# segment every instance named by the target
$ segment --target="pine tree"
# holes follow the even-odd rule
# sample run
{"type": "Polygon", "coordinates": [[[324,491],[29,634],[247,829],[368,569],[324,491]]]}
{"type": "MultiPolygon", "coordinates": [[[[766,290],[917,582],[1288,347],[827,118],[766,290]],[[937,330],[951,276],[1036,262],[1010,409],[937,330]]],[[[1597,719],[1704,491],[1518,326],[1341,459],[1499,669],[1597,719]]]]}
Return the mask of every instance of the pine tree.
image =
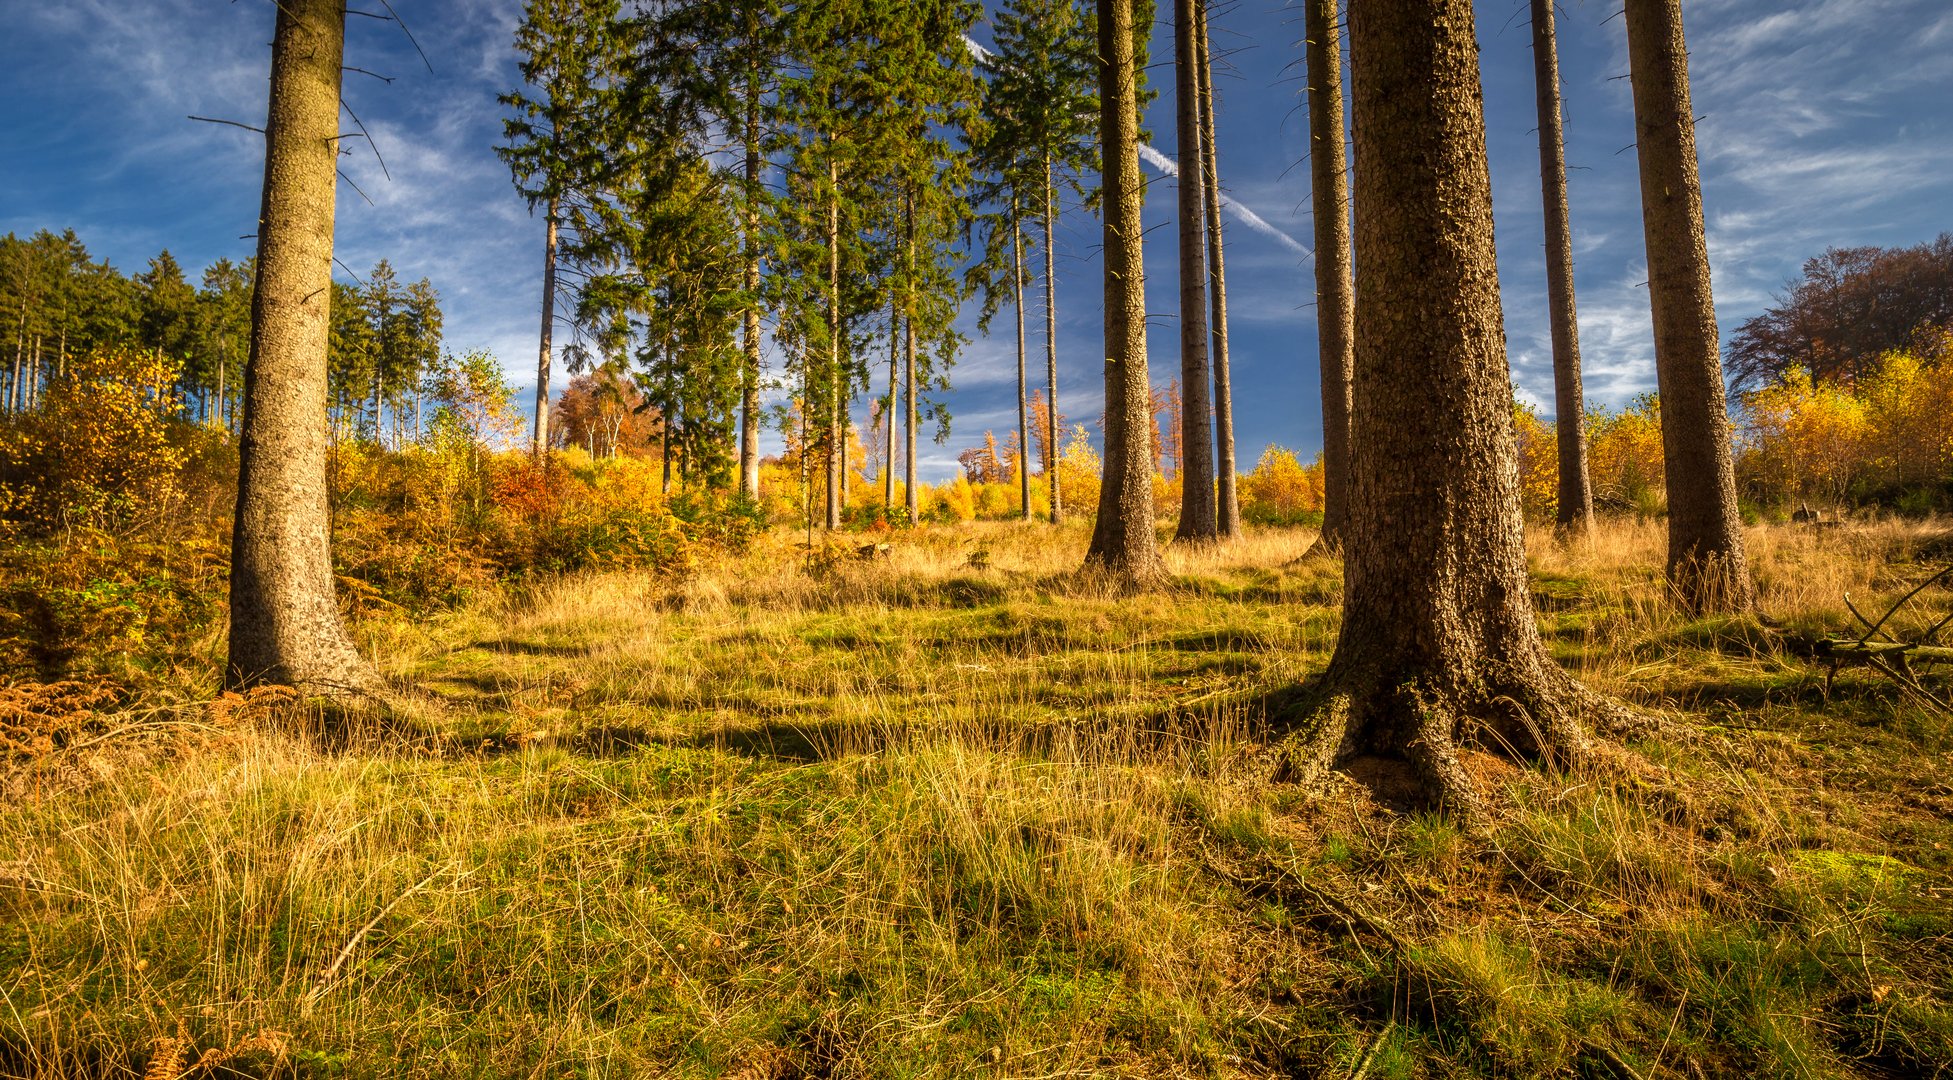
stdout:
{"type": "Polygon", "coordinates": [[[1207,543],[1218,537],[1209,353],[1206,207],[1207,203],[1206,153],[1202,144],[1197,18],[1195,0],[1174,0],[1176,129],[1178,134],[1177,220],[1178,224],[1181,376],[1181,447],[1174,457],[1181,480],[1181,504],[1175,540],[1193,543],[1207,543]]]}
{"type": "Polygon", "coordinates": [[[1592,526],[1593,504],[1587,464],[1582,383],[1565,166],[1563,124],[1552,0],[1532,0],[1531,9],[1547,262],[1550,327],[1555,378],[1558,469],[1556,517],[1561,530],[1584,535],[1592,526]]]}
{"type": "Polygon", "coordinates": [[[1355,298],[1353,282],[1341,54],[1336,0],[1305,0],[1305,23],[1317,313],[1324,452],[1324,518],[1319,545],[1333,549],[1343,543],[1349,496],[1351,443],[1351,383],[1353,378],[1355,298]]]}
{"type": "Polygon", "coordinates": [[[1213,338],[1211,361],[1214,380],[1215,445],[1217,458],[1217,528],[1222,537],[1240,536],[1242,527],[1237,480],[1229,350],[1225,272],[1213,82],[1206,0],[1196,0],[1197,67],[1206,199],[1205,213],[1208,245],[1208,289],[1212,312],[1210,325],[1213,338]]]}
{"type": "Polygon", "coordinates": [[[1538,633],[1527,576],[1509,381],[1501,320],[1481,94],[1471,0],[1366,0],[1353,6],[1350,18],[1357,160],[1357,244],[1364,254],[1358,268],[1354,404],[1360,432],[1389,432],[1389,439],[1360,438],[1355,442],[1345,562],[1345,617],[1332,661],[1315,687],[1320,704],[1286,745],[1287,773],[1304,780],[1354,755],[1374,755],[1406,761],[1433,801],[1470,814],[1482,803],[1456,752],[1462,729],[1474,722],[1495,733],[1490,742],[1557,764],[1576,763],[1591,752],[1590,723],[1626,719],[1623,708],[1586,690],[1553,663],[1538,633]]]}
{"type": "MultiPolygon", "coordinates": [[[[1061,185],[1083,196],[1083,177],[1094,168],[1097,113],[1096,57],[1092,18],[1081,0],[1006,0],[993,19],[996,52],[991,63],[992,78],[985,100],[986,121],[996,130],[991,139],[1013,148],[1010,157],[1025,164],[1031,180],[1020,193],[1019,213],[1034,222],[1041,235],[1034,247],[1041,251],[1046,371],[1045,401],[1058,402],[1056,277],[1055,245],[1061,185]]],[[[1063,496],[1056,471],[1046,468],[1053,524],[1063,521],[1063,496]]],[[[1055,447],[1059,440],[1058,428],[1048,426],[1037,434],[1039,443],[1055,447]]]]}
{"type": "Polygon", "coordinates": [[[1165,578],[1165,568],[1154,532],[1150,429],[1142,245],[1144,182],[1139,170],[1138,65],[1136,61],[1134,0],[1099,0],[1097,20],[1102,174],[1106,412],[1104,429],[1105,454],[1098,514],[1086,561],[1128,588],[1147,587],[1165,578]]]}
{"type": "Polygon", "coordinates": [[[517,113],[503,122],[509,145],[498,150],[532,212],[541,204],[545,219],[544,277],[532,451],[541,454],[546,442],[556,298],[559,233],[568,203],[580,194],[594,168],[590,153],[604,144],[602,127],[616,115],[605,107],[606,89],[617,79],[622,58],[618,0],[529,0],[516,35],[516,48],[525,55],[521,66],[524,80],[538,92],[536,98],[517,91],[499,97],[517,113]]]}
{"type": "Polygon", "coordinates": [[[1668,515],[1668,578],[1684,605],[1694,611],[1744,612],[1755,607],[1755,595],[1744,552],[1706,244],[1680,0],[1628,0],[1625,7],[1661,412],[1668,515]]]}
{"type": "Polygon", "coordinates": [[[229,653],[224,683],[231,688],[269,682],[291,685],[308,694],[337,696],[376,690],[379,680],[347,637],[335,599],[329,545],[326,406],[327,356],[341,69],[346,11],[344,0],[282,0],[277,8],[266,137],[265,179],[259,228],[231,569],[229,653]]]}

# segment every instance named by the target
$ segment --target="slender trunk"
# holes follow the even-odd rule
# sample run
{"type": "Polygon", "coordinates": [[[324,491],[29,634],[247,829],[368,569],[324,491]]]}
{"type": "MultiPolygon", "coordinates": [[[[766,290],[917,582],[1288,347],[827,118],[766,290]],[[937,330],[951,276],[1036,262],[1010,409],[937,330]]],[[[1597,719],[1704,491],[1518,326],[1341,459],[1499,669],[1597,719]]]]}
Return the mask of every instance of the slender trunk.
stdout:
{"type": "Polygon", "coordinates": [[[1212,402],[1210,386],[1205,212],[1206,208],[1206,174],[1200,115],[1195,0],[1175,0],[1175,84],[1179,169],[1177,193],[1179,263],[1180,337],[1182,397],[1180,415],[1181,441],[1174,458],[1181,483],[1181,506],[1175,540],[1204,543],[1218,537],[1212,402]]]}
{"type": "Polygon", "coordinates": [[[4,401],[7,412],[11,414],[20,412],[17,402],[18,390],[25,360],[25,332],[24,328],[26,305],[23,299],[20,315],[17,322],[16,346],[12,371],[4,401]]]}
{"type": "Polygon", "coordinates": [[[556,290],[556,274],[559,204],[556,196],[551,195],[547,201],[546,216],[546,243],[535,412],[531,447],[532,455],[539,457],[547,448],[552,358],[552,339],[556,290]]]}
{"type": "Polygon", "coordinates": [[[1059,471],[1056,466],[1061,451],[1058,426],[1058,406],[1055,271],[1055,189],[1053,181],[1051,159],[1047,156],[1044,163],[1043,211],[1042,220],[1043,230],[1045,325],[1047,372],[1047,448],[1049,460],[1046,466],[1052,525],[1061,524],[1063,515],[1059,471]]]}
{"type": "Polygon", "coordinates": [[[378,689],[378,677],[356,652],[344,628],[334,596],[329,540],[327,377],[330,284],[345,0],[283,0],[277,7],[255,282],[231,570],[229,652],[224,683],[232,688],[266,682],[291,684],[307,694],[346,695],[378,689]]]}
{"type": "Polygon", "coordinates": [[[1359,438],[1354,445],[1345,562],[1344,623],[1329,667],[1317,685],[1319,707],[1290,738],[1285,759],[1303,777],[1360,754],[1404,760],[1433,799],[1469,814],[1482,804],[1457,751],[1464,732],[1479,728],[1483,744],[1565,763],[1589,752],[1588,720],[1619,716],[1620,709],[1581,687],[1552,662],[1538,633],[1527,576],[1516,450],[1493,238],[1491,197],[1471,0],[1364,0],[1350,9],[1357,150],[1357,243],[1366,254],[1359,267],[1354,408],[1360,432],[1388,432],[1388,439],[1359,438]]]}
{"type": "Polygon", "coordinates": [[[386,292],[390,294],[391,286],[387,286],[381,298],[377,313],[377,341],[374,361],[375,365],[371,402],[373,421],[373,438],[376,445],[384,446],[382,424],[383,384],[386,362],[387,323],[390,313],[386,292]]]}
{"type": "Polygon", "coordinates": [[[222,431],[226,426],[225,420],[227,411],[227,360],[228,356],[227,339],[220,334],[217,364],[216,404],[214,418],[216,427],[222,431]]]}
{"type": "Polygon", "coordinates": [[[1145,294],[1143,276],[1143,222],[1144,182],[1137,158],[1138,124],[1133,33],[1133,0],[1101,0],[1097,9],[1101,166],[1105,202],[1103,219],[1105,402],[1105,457],[1098,514],[1085,565],[1102,569],[1128,588],[1146,587],[1164,579],[1165,569],[1154,528],[1149,410],[1151,398],[1147,367],[1145,294]]]}
{"type": "Polygon", "coordinates": [[[905,330],[904,385],[906,405],[904,471],[906,509],[911,526],[919,520],[919,496],[916,472],[916,428],[919,414],[916,378],[917,345],[915,322],[915,301],[913,280],[915,249],[914,196],[912,192],[908,195],[905,207],[904,235],[906,268],[904,278],[905,302],[904,323],[905,330]]]}
{"type": "Polygon", "coordinates": [[[892,298],[890,313],[890,339],[888,391],[883,407],[882,417],[885,428],[885,455],[882,462],[882,474],[885,511],[892,511],[894,503],[895,413],[898,402],[897,379],[900,349],[900,331],[901,325],[899,303],[892,298]]]}
{"type": "Polygon", "coordinates": [[[1022,230],[1018,215],[1017,196],[1013,190],[1011,210],[1012,290],[1015,315],[1018,404],[1018,460],[1016,464],[1019,483],[1022,518],[1027,522],[1032,519],[1028,462],[1029,433],[1025,322],[1023,309],[1024,275],[1022,253],[1022,230]]]}
{"type": "Polygon", "coordinates": [[[1531,0],[1542,189],[1544,209],[1550,327],[1555,378],[1558,473],[1557,523],[1568,534],[1585,534],[1592,525],[1592,497],[1587,462],[1582,381],[1574,285],[1564,149],[1563,123],[1552,0],[1531,0]]]}
{"type": "Polygon", "coordinates": [[[748,73],[745,131],[744,279],[747,307],[743,319],[743,364],[741,372],[740,436],[739,461],[741,494],[751,498],[758,498],[760,416],[759,381],[761,361],[759,294],[760,276],[758,195],[761,166],[759,135],[759,98],[756,73],[748,73]]]}
{"type": "Polygon", "coordinates": [[[31,411],[39,404],[40,371],[43,362],[42,357],[43,337],[37,333],[34,340],[32,360],[27,372],[27,381],[24,394],[26,410],[31,411]]]}
{"type": "Polygon", "coordinates": [[[841,523],[841,478],[845,468],[842,458],[843,379],[841,369],[840,252],[838,169],[830,162],[827,245],[829,262],[828,331],[828,384],[829,404],[827,452],[826,529],[837,530],[841,523]]]}
{"type": "Polygon", "coordinates": [[[1351,421],[1355,306],[1341,57],[1336,0],[1304,0],[1315,251],[1315,272],[1324,456],[1324,516],[1320,544],[1330,548],[1341,547],[1346,531],[1353,433],[1351,421]]]}
{"type": "Polygon", "coordinates": [[[1683,604],[1693,611],[1749,612],[1755,605],[1754,588],[1747,569],[1734,478],[1730,435],[1706,248],[1683,24],[1679,0],[1627,0],[1625,7],[1661,412],[1668,509],[1668,576],[1683,604]]]}
{"type": "Polygon", "coordinates": [[[1232,406],[1222,221],[1220,211],[1215,112],[1206,0],[1195,0],[1198,90],[1206,196],[1205,205],[1208,242],[1209,290],[1212,309],[1212,357],[1217,465],[1217,525],[1220,536],[1233,537],[1241,533],[1232,406]]]}

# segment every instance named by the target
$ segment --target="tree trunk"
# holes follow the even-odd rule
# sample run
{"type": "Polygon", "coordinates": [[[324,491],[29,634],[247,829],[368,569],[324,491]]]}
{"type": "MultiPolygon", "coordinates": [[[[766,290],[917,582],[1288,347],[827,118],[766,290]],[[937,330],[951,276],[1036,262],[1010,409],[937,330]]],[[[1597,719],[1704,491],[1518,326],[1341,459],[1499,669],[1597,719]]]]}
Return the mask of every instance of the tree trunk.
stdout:
{"type": "Polygon", "coordinates": [[[894,469],[896,453],[895,428],[896,409],[899,403],[897,380],[900,351],[901,321],[899,303],[892,299],[890,313],[890,338],[888,390],[882,417],[885,428],[885,455],[882,462],[882,474],[885,511],[892,511],[894,503],[894,469]]]}
{"type": "Polygon", "coordinates": [[[760,417],[759,382],[761,363],[761,321],[757,298],[760,282],[759,247],[757,237],[759,222],[757,202],[761,165],[759,138],[759,99],[755,78],[749,78],[745,132],[745,198],[743,286],[746,292],[747,309],[743,317],[743,364],[741,372],[740,439],[739,457],[740,493],[750,498],[758,498],[760,417]]]}
{"type": "Polygon", "coordinates": [[[906,404],[904,477],[906,486],[905,501],[910,525],[914,525],[919,519],[919,499],[916,470],[916,427],[919,414],[915,372],[917,345],[914,321],[914,300],[913,267],[915,251],[914,226],[914,197],[911,192],[906,203],[904,228],[907,272],[904,285],[908,302],[904,314],[905,340],[904,376],[906,404]]]}
{"type": "Polygon", "coordinates": [[[1205,155],[1200,120],[1198,57],[1195,0],[1175,0],[1175,86],[1179,168],[1177,191],[1182,402],[1180,418],[1181,441],[1174,454],[1181,483],[1181,506],[1175,540],[1200,543],[1218,538],[1213,437],[1213,411],[1210,384],[1205,213],[1206,203],[1205,155]]]}
{"type": "Polygon", "coordinates": [[[1470,815],[1481,805],[1456,749],[1472,722],[1493,733],[1489,743],[1557,763],[1579,760],[1590,750],[1587,723],[1619,708],[1587,691],[1553,664],[1538,634],[1527,578],[1509,378],[1502,328],[1472,0],[1366,0],[1351,11],[1357,163],[1357,244],[1366,253],[1359,269],[1353,413],[1359,432],[1389,432],[1388,439],[1359,438],[1354,444],[1345,561],[1344,621],[1332,661],[1318,684],[1319,707],[1286,745],[1286,772],[1303,779],[1356,755],[1406,760],[1426,794],[1470,815]]]}
{"type": "Polygon", "coordinates": [[[327,356],[345,0],[284,0],[277,8],[254,292],[231,572],[228,688],[282,682],[309,694],[339,696],[378,690],[378,677],[358,655],[343,626],[335,599],[329,543],[327,356]]]}
{"type": "Polygon", "coordinates": [[[825,527],[832,531],[840,527],[841,505],[841,477],[844,469],[842,441],[844,437],[842,414],[843,382],[840,345],[841,329],[840,304],[839,212],[838,175],[836,165],[829,163],[829,204],[827,242],[829,261],[828,332],[828,380],[829,406],[826,466],[826,508],[825,527]]]}
{"type": "Polygon", "coordinates": [[[1587,461],[1581,367],[1576,311],[1553,0],[1531,0],[1547,266],[1549,310],[1555,381],[1558,466],[1557,521],[1562,531],[1572,535],[1584,534],[1592,527],[1592,496],[1587,461]]]}
{"type": "Polygon", "coordinates": [[[546,217],[546,249],[534,424],[532,435],[532,455],[539,457],[545,451],[548,441],[548,421],[552,359],[552,338],[556,289],[556,270],[558,239],[558,199],[553,195],[547,200],[546,217]]]}
{"type": "Polygon", "coordinates": [[[1682,603],[1692,611],[1749,611],[1755,606],[1754,589],[1747,568],[1737,504],[1730,435],[1706,247],[1680,0],[1629,0],[1625,5],[1660,401],[1668,510],[1668,577],[1682,603]]]}
{"type": "Polygon", "coordinates": [[[1197,70],[1206,199],[1205,203],[1208,244],[1209,292],[1212,309],[1212,357],[1217,465],[1217,527],[1220,536],[1233,537],[1242,533],[1236,471],[1236,454],[1233,424],[1222,222],[1220,212],[1215,113],[1206,0],[1196,0],[1197,70]]]}
{"type": "Polygon", "coordinates": [[[1353,439],[1351,405],[1354,352],[1355,295],[1353,283],[1342,67],[1336,0],[1305,0],[1305,22],[1318,334],[1324,453],[1324,518],[1319,545],[1331,549],[1341,548],[1345,537],[1349,495],[1350,457],[1353,439]]]}
{"type": "Polygon", "coordinates": [[[1011,212],[1012,274],[1012,291],[1015,316],[1018,401],[1018,432],[1019,454],[1017,465],[1022,517],[1027,522],[1031,520],[1029,471],[1028,466],[1029,427],[1025,324],[1023,308],[1024,290],[1024,274],[1022,254],[1022,230],[1018,215],[1017,194],[1013,189],[1011,212]]]}
{"type": "Polygon", "coordinates": [[[1086,559],[1086,567],[1102,569],[1127,588],[1147,587],[1165,579],[1165,568],[1154,529],[1150,433],[1150,387],[1147,369],[1146,316],[1143,274],[1143,220],[1144,185],[1137,158],[1138,127],[1133,32],[1133,0],[1100,0],[1097,8],[1103,208],[1105,403],[1105,455],[1097,519],[1086,559]]]}
{"type": "Polygon", "coordinates": [[[1050,501],[1051,522],[1054,526],[1062,523],[1063,515],[1059,471],[1056,466],[1060,453],[1058,419],[1055,266],[1055,193],[1051,160],[1047,155],[1044,164],[1044,205],[1042,219],[1043,233],[1045,320],[1047,375],[1047,444],[1050,460],[1046,470],[1050,501]]]}

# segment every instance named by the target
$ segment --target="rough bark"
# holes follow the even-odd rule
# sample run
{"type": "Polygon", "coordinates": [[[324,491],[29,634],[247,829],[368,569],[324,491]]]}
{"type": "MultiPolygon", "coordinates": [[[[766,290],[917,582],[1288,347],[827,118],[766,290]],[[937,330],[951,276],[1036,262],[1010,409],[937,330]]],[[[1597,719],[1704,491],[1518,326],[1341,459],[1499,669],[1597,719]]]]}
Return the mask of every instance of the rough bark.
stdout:
{"type": "Polygon", "coordinates": [[[379,679],[351,645],[335,601],[329,548],[327,382],[327,352],[345,0],[284,0],[277,9],[249,357],[245,377],[239,484],[233,542],[227,687],[282,682],[311,695],[338,696],[374,690],[379,679]]]}
{"type": "Polygon", "coordinates": [[[546,204],[546,242],[537,383],[535,403],[535,417],[532,435],[532,455],[539,456],[546,450],[549,438],[548,421],[552,367],[552,343],[556,289],[556,273],[559,231],[559,200],[552,194],[546,204]]]}
{"type": "Polygon", "coordinates": [[[1584,422],[1584,402],[1574,286],[1561,102],[1553,6],[1554,0],[1532,0],[1531,6],[1546,251],[1550,329],[1555,380],[1558,471],[1556,518],[1563,533],[1581,535],[1591,528],[1593,511],[1584,422]]]}
{"type": "Polygon", "coordinates": [[[1181,482],[1181,505],[1175,540],[1202,543],[1218,538],[1213,435],[1213,405],[1210,384],[1206,243],[1206,172],[1200,118],[1197,33],[1194,0],[1175,0],[1175,87],[1179,169],[1177,191],[1181,374],[1181,438],[1176,460],[1181,482]]]}
{"type": "Polygon", "coordinates": [[[1286,744],[1286,773],[1302,780],[1355,755],[1404,759],[1433,800],[1469,815],[1481,805],[1457,749],[1477,729],[1488,745],[1562,764],[1585,758],[1592,746],[1586,725],[1618,708],[1583,688],[1552,663],[1538,634],[1527,579],[1509,379],[1501,319],[1476,43],[1470,0],[1364,0],[1350,14],[1357,155],[1356,242],[1366,254],[1358,269],[1353,407],[1357,431],[1390,432],[1389,439],[1358,438],[1354,445],[1346,542],[1344,619],[1335,654],[1316,687],[1318,706],[1286,744]]]}
{"type": "Polygon", "coordinates": [[[1235,441],[1233,423],[1223,236],[1218,179],[1215,111],[1206,1],[1196,0],[1197,66],[1203,156],[1212,342],[1211,362],[1214,387],[1214,420],[1217,464],[1216,507],[1218,533],[1224,537],[1240,536],[1242,530],[1237,482],[1235,441]]]}
{"type": "Polygon", "coordinates": [[[1755,607],[1754,589],[1747,568],[1737,504],[1730,435],[1706,247],[1683,24],[1679,0],[1628,0],[1625,6],[1660,401],[1668,510],[1668,576],[1681,602],[1692,611],[1747,611],[1755,607]]]}
{"type": "Polygon", "coordinates": [[[1324,517],[1320,545],[1340,548],[1345,536],[1349,493],[1349,465],[1352,441],[1351,386],[1354,358],[1355,293],[1353,284],[1342,71],[1336,0],[1305,0],[1305,28],[1315,252],[1315,270],[1324,452],[1324,517]]]}
{"type": "Polygon", "coordinates": [[[1062,524],[1063,510],[1059,470],[1055,467],[1061,451],[1058,432],[1057,333],[1055,278],[1055,194],[1051,162],[1048,156],[1044,164],[1044,205],[1042,218],[1044,267],[1045,332],[1047,371],[1047,442],[1051,463],[1046,476],[1049,488],[1051,521],[1053,525],[1062,524]]]}
{"type": "Polygon", "coordinates": [[[1142,240],[1144,187],[1137,156],[1138,121],[1133,36],[1133,0],[1099,0],[1097,12],[1103,207],[1105,402],[1105,454],[1097,519],[1086,559],[1086,567],[1100,569],[1127,588],[1142,588],[1164,579],[1165,569],[1154,528],[1150,432],[1151,397],[1147,366],[1142,240]]]}

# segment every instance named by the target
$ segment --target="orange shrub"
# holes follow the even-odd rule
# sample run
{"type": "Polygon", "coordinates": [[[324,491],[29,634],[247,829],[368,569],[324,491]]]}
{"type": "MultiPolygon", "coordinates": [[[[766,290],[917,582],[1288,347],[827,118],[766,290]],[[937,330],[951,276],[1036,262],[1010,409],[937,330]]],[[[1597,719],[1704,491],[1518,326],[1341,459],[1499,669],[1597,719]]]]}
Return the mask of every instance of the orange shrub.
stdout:
{"type": "Polygon", "coordinates": [[[1302,465],[1292,450],[1271,445],[1262,454],[1253,470],[1238,477],[1238,486],[1243,520],[1263,524],[1291,524],[1318,520],[1324,504],[1324,477],[1321,457],[1308,466],[1302,465]]]}

